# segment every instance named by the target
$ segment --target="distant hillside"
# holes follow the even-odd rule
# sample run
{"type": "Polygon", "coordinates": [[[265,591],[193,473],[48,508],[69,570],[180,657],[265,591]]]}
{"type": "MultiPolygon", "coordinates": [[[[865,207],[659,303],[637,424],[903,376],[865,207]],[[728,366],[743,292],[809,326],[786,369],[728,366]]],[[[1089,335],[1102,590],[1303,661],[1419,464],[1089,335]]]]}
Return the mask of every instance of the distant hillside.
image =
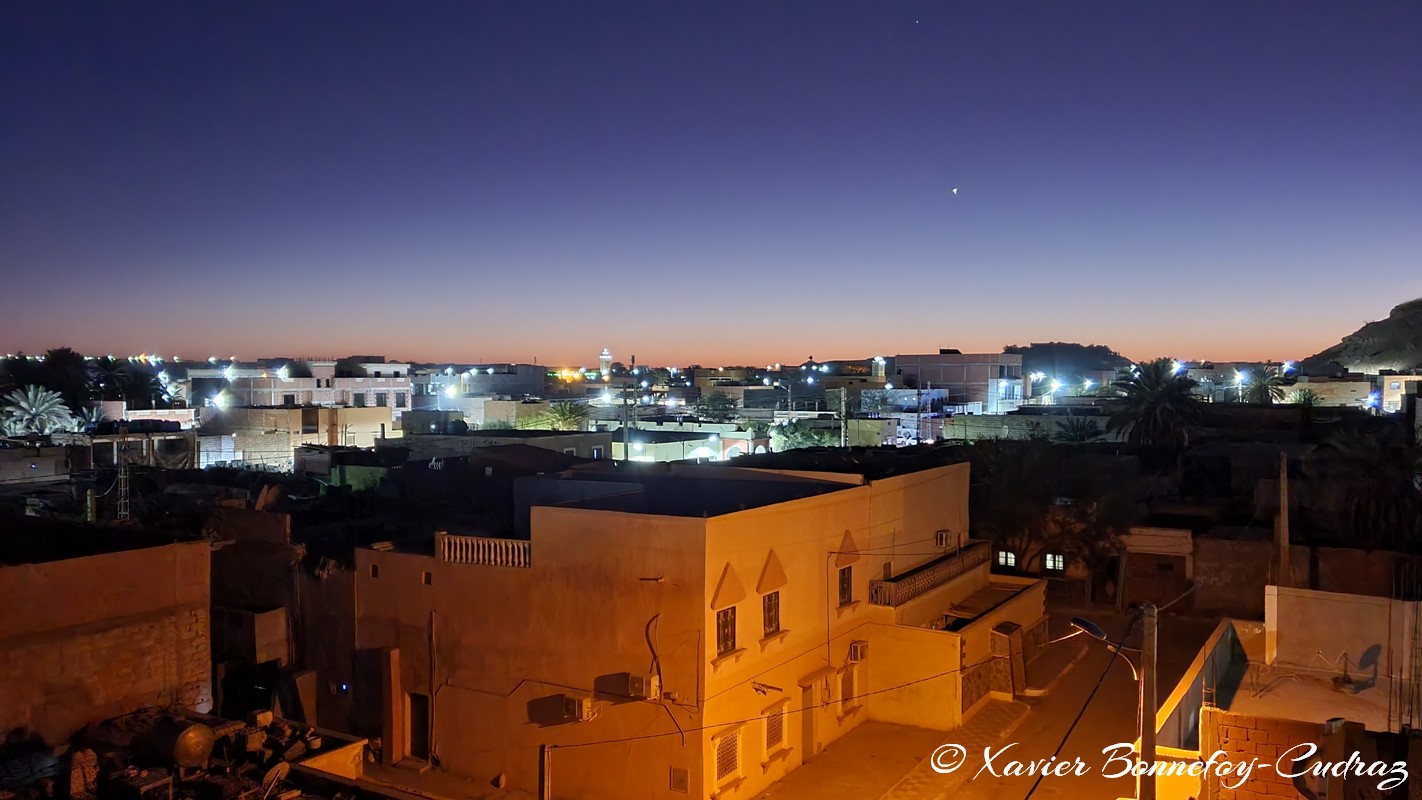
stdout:
{"type": "Polygon", "coordinates": [[[1033,343],[1027,346],[1011,345],[1004,347],[1004,352],[1023,355],[1023,372],[1042,372],[1049,375],[1066,377],[1104,370],[1114,370],[1128,366],[1131,361],[1105,345],[1084,345],[1076,343],[1051,342],[1047,343],[1033,343]]]}
{"type": "Polygon", "coordinates": [[[1347,371],[1373,374],[1386,370],[1409,372],[1422,370],[1422,297],[1396,306],[1386,319],[1367,323],[1353,334],[1344,337],[1340,343],[1304,360],[1301,365],[1305,371],[1324,371],[1331,362],[1340,363],[1347,371]]]}

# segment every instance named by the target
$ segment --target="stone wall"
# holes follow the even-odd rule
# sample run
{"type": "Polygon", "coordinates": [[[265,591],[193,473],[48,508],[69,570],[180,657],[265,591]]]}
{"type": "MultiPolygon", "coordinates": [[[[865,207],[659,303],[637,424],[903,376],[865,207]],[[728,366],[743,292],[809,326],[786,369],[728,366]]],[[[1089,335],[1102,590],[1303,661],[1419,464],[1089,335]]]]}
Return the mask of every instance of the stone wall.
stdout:
{"type": "Polygon", "coordinates": [[[212,698],[208,584],[208,544],[204,541],[0,568],[0,595],[10,609],[24,609],[24,613],[0,614],[0,731],[26,730],[52,746],[66,740],[84,725],[149,706],[177,705],[202,711],[210,710],[212,698]]]}
{"type": "MultiPolygon", "coordinates": [[[[1270,583],[1275,546],[1271,541],[1226,539],[1198,536],[1194,538],[1194,591],[1189,598],[1195,609],[1243,618],[1262,619],[1264,612],[1264,588],[1270,583]]],[[[1394,578],[1400,565],[1416,557],[1384,551],[1292,545],[1291,550],[1293,586],[1331,592],[1387,597],[1392,595],[1394,578]]]]}

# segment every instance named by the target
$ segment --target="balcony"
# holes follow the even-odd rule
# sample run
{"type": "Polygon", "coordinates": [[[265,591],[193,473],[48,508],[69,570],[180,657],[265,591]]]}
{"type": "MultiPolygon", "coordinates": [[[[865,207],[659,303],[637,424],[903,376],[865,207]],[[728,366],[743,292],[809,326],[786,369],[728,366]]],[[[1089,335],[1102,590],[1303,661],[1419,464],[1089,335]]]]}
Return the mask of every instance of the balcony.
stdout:
{"type": "Polygon", "coordinates": [[[869,601],[872,605],[896,607],[927,593],[988,562],[992,551],[989,542],[979,541],[952,553],[948,553],[931,562],[919,566],[899,576],[890,579],[870,580],[869,601]]]}
{"type": "Polygon", "coordinates": [[[519,540],[456,535],[437,533],[436,549],[438,558],[446,563],[531,569],[531,543],[526,540],[519,540]]]}

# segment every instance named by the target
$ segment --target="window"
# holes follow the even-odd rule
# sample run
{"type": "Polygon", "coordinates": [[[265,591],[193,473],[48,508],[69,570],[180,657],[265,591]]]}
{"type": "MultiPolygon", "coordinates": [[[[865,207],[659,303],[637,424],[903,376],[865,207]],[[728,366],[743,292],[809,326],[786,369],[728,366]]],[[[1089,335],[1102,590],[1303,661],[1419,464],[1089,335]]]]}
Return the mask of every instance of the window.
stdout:
{"type": "Polygon", "coordinates": [[[1064,571],[1065,565],[1064,555],[1061,554],[1047,553],[1044,558],[1045,569],[1049,571],[1064,571]]]}
{"type": "Polygon", "coordinates": [[[728,781],[738,776],[740,772],[740,730],[738,729],[723,735],[715,740],[716,760],[716,783],[720,784],[728,781]]]}
{"type": "Polygon", "coordinates": [[[402,376],[402,372],[398,370],[397,370],[392,373],[393,378],[401,378],[402,376]]]}
{"type": "Polygon", "coordinates": [[[432,573],[428,571],[422,571],[422,583],[427,586],[432,585],[432,573]]]}
{"type": "Polygon", "coordinates": [[[769,756],[786,747],[784,726],[787,702],[783,701],[767,711],[765,715],[765,754],[769,756]]]}
{"type": "Polygon", "coordinates": [[[297,396],[294,394],[283,394],[283,404],[287,407],[295,407],[297,396]]]}
{"type": "Polygon", "coordinates": [[[364,392],[356,392],[352,394],[352,405],[355,407],[365,407],[365,403],[366,401],[364,392]]]}
{"type": "Polygon", "coordinates": [[[732,652],[736,649],[736,607],[732,606],[717,612],[717,650],[718,656],[723,656],[732,652]]]}
{"type": "Polygon", "coordinates": [[[378,378],[382,377],[382,371],[378,370],[377,370],[373,372],[373,377],[378,378]]]}
{"type": "Polygon", "coordinates": [[[563,453],[569,455],[576,456],[577,452],[576,448],[564,448],[563,453]]]}
{"type": "Polygon", "coordinates": [[[388,394],[384,392],[378,392],[375,394],[376,406],[379,407],[386,407],[388,404],[388,394]]]}
{"type": "Polygon", "coordinates": [[[765,595],[763,599],[763,623],[764,637],[770,637],[780,632],[779,605],[779,592],[775,591],[765,595]]]}
{"type": "Polygon", "coordinates": [[[856,704],[856,685],[854,668],[847,666],[840,673],[840,699],[841,712],[850,709],[856,704]]]}
{"type": "Polygon", "coordinates": [[[369,569],[369,574],[371,578],[379,578],[379,569],[378,565],[371,565],[369,569]]]}
{"type": "Polygon", "coordinates": [[[1397,390],[1401,388],[1401,383],[1398,381],[1393,381],[1389,383],[1389,390],[1397,390]]]}
{"type": "Polygon", "coordinates": [[[395,408],[405,408],[407,403],[406,393],[402,392],[397,392],[395,395],[395,408]]]}
{"type": "Polygon", "coordinates": [[[592,455],[590,456],[594,459],[601,459],[603,451],[601,447],[592,447],[591,450],[592,455]]]}
{"type": "Polygon", "coordinates": [[[845,606],[850,605],[853,601],[852,566],[847,566],[839,569],[839,606],[845,606]]]}
{"type": "Polygon", "coordinates": [[[1003,550],[997,551],[997,565],[1002,567],[1013,568],[1016,566],[1016,557],[1014,552],[1003,550]]]}

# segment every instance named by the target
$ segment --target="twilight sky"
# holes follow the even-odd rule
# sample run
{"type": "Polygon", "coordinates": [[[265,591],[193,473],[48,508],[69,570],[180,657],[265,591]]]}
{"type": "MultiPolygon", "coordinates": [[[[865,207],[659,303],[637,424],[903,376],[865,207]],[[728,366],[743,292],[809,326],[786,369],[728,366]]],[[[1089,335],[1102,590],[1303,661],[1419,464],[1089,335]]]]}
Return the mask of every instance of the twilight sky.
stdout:
{"type": "Polygon", "coordinates": [[[1298,358],[1319,350],[1422,289],[1422,4],[1404,1],[1225,0],[1187,3],[977,0],[485,2],[63,2],[0,3],[0,352],[68,345],[92,353],[315,355],[375,352],[416,360],[509,360],[592,364],[603,345],[643,362],[760,363],[1060,340],[1110,344],[1130,357],[1298,358]]]}

